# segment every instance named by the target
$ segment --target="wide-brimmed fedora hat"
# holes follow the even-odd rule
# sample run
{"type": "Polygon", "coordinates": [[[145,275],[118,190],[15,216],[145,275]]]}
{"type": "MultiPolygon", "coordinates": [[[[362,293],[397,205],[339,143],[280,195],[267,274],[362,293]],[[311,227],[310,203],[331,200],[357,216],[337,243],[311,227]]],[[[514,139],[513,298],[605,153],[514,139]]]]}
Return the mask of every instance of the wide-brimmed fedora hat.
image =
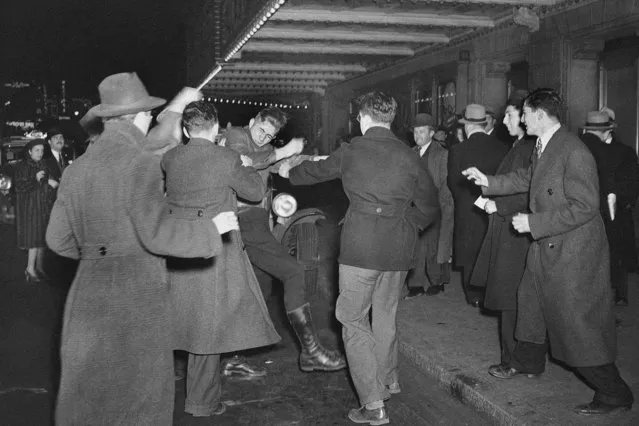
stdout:
{"type": "Polygon", "coordinates": [[[433,128],[435,124],[433,118],[430,114],[424,113],[420,113],[415,116],[415,118],[413,122],[413,128],[428,126],[433,128]]]}
{"type": "Polygon", "coordinates": [[[482,124],[487,122],[486,117],[486,110],[483,105],[475,104],[470,104],[465,108],[464,115],[462,118],[458,120],[460,123],[469,124],[482,124]]]}
{"type": "Polygon", "coordinates": [[[148,92],[136,73],[119,73],[107,77],[100,83],[98,87],[101,103],[95,107],[95,115],[99,117],[113,117],[136,113],[144,111],[149,111],[166,103],[165,99],[149,96],[148,92]]]}
{"type": "Polygon", "coordinates": [[[587,113],[586,124],[582,127],[587,130],[608,130],[617,127],[617,124],[612,121],[607,113],[600,111],[592,111],[587,113]]]}

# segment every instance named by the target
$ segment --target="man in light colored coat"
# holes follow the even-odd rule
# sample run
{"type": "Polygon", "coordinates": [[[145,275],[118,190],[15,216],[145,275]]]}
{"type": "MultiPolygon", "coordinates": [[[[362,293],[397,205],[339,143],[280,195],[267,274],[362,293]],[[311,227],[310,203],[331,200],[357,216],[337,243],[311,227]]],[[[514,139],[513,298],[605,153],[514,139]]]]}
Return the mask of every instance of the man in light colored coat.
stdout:
{"type": "Polygon", "coordinates": [[[576,407],[575,412],[584,415],[599,415],[629,410],[633,403],[633,393],[621,377],[615,364],[616,334],[612,309],[612,296],[610,281],[608,243],[599,209],[599,188],[596,162],[588,148],[574,135],[562,128],[558,118],[563,106],[561,97],[553,89],[537,89],[526,98],[523,109],[523,120],[528,133],[538,137],[531,166],[507,174],[488,177],[473,166],[462,173],[482,188],[483,193],[489,195],[504,195],[529,191],[529,213],[515,215],[511,222],[518,233],[529,233],[533,240],[527,256],[526,267],[518,292],[518,309],[516,331],[517,344],[509,366],[500,365],[489,368],[489,374],[506,380],[519,375],[542,373],[545,362],[544,343],[548,337],[553,357],[576,369],[595,391],[593,401],[576,407]]]}
{"type": "Polygon", "coordinates": [[[224,212],[212,219],[208,217],[185,218],[169,215],[163,191],[160,157],[152,152],[179,142],[169,137],[185,104],[201,95],[193,89],[184,90],[169,107],[162,123],[147,136],[151,121],[151,110],[164,104],[165,100],[149,96],[135,72],[108,76],[99,85],[101,103],[95,113],[105,121],[105,130],[88,151],[65,169],[47,230],[46,240],[51,249],[62,256],[79,260],[79,266],[66,302],[61,343],[61,377],[56,410],[56,425],[171,425],[174,404],[173,339],[167,270],[163,255],[209,258],[219,254],[222,247],[220,235],[238,227],[237,217],[231,212],[224,212]]]}
{"type": "Polygon", "coordinates": [[[437,189],[442,219],[420,234],[416,257],[416,267],[409,272],[407,280],[409,298],[423,294],[435,295],[444,290],[444,286],[448,281],[450,274],[450,261],[452,254],[452,245],[454,216],[454,204],[451,192],[447,185],[448,163],[448,151],[432,138],[435,132],[435,122],[430,114],[421,113],[416,115],[413,127],[416,144],[414,149],[420,156],[422,166],[428,171],[437,189]]]}

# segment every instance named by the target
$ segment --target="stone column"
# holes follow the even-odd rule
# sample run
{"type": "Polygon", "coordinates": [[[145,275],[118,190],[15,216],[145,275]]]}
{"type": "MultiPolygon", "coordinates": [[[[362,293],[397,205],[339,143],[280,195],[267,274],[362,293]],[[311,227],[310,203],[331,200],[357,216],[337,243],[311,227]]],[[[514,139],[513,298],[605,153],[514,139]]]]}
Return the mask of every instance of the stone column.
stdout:
{"type": "Polygon", "coordinates": [[[481,94],[482,94],[480,103],[491,108],[499,115],[504,108],[508,97],[507,74],[510,69],[510,63],[503,61],[485,61],[483,68],[483,81],[481,94]]]}
{"type": "MultiPolygon", "coordinates": [[[[465,53],[460,53],[460,59],[457,63],[456,95],[456,112],[460,114],[469,102],[470,96],[469,90],[470,86],[470,78],[469,71],[470,65],[469,56],[469,52],[465,51],[465,53]]],[[[436,88],[438,87],[434,84],[433,94],[436,94],[436,88]]]]}
{"type": "Polygon", "coordinates": [[[604,40],[592,39],[586,39],[573,42],[572,55],[572,61],[570,69],[569,85],[570,101],[568,105],[568,119],[570,130],[574,132],[582,125],[588,112],[598,109],[599,103],[598,95],[599,81],[599,54],[604,50],[604,40]]]}

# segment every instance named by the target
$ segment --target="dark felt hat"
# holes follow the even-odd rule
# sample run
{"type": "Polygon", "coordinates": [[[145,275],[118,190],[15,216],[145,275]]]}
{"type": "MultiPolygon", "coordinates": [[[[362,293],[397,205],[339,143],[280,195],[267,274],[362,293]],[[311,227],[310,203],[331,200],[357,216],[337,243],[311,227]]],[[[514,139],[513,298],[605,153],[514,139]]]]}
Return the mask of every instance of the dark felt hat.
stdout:
{"type": "Polygon", "coordinates": [[[42,145],[43,147],[46,145],[46,141],[43,139],[34,139],[30,141],[25,145],[25,151],[29,151],[33,149],[35,146],[42,145]]]}
{"type": "Polygon", "coordinates": [[[415,116],[415,118],[413,124],[413,128],[421,127],[425,126],[434,127],[435,125],[433,118],[430,114],[424,113],[420,113],[415,116]]]}
{"type": "Polygon", "coordinates": [[[98,117],[113,117],[136,113],[144,111],[149,111],[166,103],[165,99],[150,96],[142,82],[139,78],[136,73],[119,73],[107,77],[102,81],[98,87],[101,103],[95,107],[94,113],[98,117]]]}
{"type": "Polygon", "coordinates": [[[56,135],[63,134],[63,133],[62,129],[58,126],[56,125],[52,125],[47,129],[46,134],[47,134],[46,138],[49,139],[56,135]]]}

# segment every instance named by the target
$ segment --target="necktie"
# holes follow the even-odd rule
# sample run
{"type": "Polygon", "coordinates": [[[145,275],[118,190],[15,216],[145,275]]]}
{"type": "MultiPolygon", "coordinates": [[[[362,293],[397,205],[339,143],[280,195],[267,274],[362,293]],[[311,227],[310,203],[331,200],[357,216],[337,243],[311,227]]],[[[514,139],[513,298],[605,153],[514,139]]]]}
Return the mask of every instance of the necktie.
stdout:
{"type": "Polygon", "coordinates": [[[59,166],[61,171],[63,170],[64,166],[64,164],[63,159],[61,154],[59,154],[58,159],[59,166]]]}
{"type": "Polygon", "coordinates": [[[540,138],[538,138],[536,142],[535,148],[537,157],[539,159],[541,155],[542,151],[542,144],[540,138]]]}

